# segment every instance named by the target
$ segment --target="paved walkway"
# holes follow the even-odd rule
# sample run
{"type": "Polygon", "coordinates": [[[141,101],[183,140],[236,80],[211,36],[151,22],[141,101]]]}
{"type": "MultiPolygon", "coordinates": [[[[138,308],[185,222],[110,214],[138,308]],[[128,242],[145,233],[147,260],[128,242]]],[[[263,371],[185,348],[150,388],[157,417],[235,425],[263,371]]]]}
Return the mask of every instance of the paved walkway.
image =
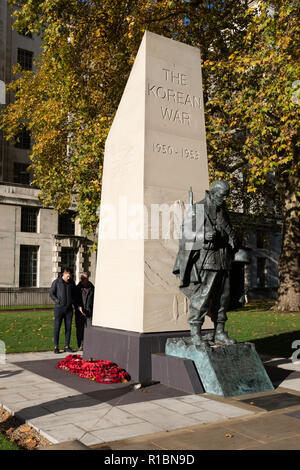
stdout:
{"type": "MultiPolygon", "coordinates": [[[[6,355],[6,364],[0,364],[0,404],[19,418],[33,427],[55,445],[76,440],[85,445],[101,449],[182,449],[232,449],[285,448],[300,449],[300,363],[292,363],[288,359],[275,358],[264,363],[278,378],[278,386],[274,392],[270,392],[226,399],[210,395],[190,395],[177,392],[172,397],[151,399],[151,387],[134,391],[134,384],[122,384],[123,392],[118,389],[111,388],[91,393],[78,393],[78,389],[74,388],[74,380],[89,382],[74,376],[68,386],[50,378],[37,368],[25,366],[42,364],[45,369],[59,360],[68,354],[55,355],[51,352],[12,354],[6,355]],[[130,393],[132,397],[127,404],[123,397],[130,393]]],[[[64,371],[54,371],[60,374],[69,374],[64,371]]]]}

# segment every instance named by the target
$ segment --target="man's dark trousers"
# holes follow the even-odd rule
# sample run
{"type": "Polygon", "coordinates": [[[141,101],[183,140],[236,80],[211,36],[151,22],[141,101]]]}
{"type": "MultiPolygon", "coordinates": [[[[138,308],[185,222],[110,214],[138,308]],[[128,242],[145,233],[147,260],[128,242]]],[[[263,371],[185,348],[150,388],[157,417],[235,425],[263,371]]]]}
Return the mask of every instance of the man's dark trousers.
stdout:
{"type": "Polygon", "coordinates": [[[86,316],[82,314],[79,310],[75,310],[75,315],[76,330],[77,342],[79,348],[83,345],[84,334],[84,330],[85,326],[87,327],[91,327],[92,325],[92,317],[86,316]]]}
{"type": "Polygon", "coordinates": [[[73,314],[73,310],[72,306],[68,307],[55,307],[54,312],[54,343],[55,347],[58,347],[59,343],[59,335],[62,322],[64,319],[65,329],[65,346],[69,346],[70,344],[71,330],[73,314]]]}

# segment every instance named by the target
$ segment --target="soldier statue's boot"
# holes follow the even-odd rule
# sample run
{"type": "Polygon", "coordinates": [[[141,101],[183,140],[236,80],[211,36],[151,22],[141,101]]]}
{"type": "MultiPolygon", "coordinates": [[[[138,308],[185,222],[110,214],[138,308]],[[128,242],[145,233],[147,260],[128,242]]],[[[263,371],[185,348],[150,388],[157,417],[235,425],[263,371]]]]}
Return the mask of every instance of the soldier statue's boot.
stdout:
{"type": "Polygon", "coordinates": [[[203,346],[208,345],[208,341],[204,339],[203,338],[201,334],[201,326],[197,325],[192,325],[190,326],[191,336],[191,340],[193,344],[199,346],[203,346]]]}
{"type": "Polygon", "coordinates": [[[215,344],[221,344],[228,345],[235,344],[238,342],[234,339],[229,337],[227,333],[224,330],[225,323],[217,323],[215,330],[214,340],[215,344]]]}

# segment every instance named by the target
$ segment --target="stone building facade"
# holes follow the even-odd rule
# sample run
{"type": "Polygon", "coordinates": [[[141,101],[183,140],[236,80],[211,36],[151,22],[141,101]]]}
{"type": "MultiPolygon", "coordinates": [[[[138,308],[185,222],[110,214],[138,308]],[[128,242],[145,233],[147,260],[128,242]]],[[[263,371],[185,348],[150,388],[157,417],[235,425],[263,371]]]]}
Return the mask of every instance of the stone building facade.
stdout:
{"type": "Polygon", "coordinates": [[[250,298],[275,298],[278,287],[278,265],[281,246],[281,227],[280,223],[276,224],[271,224],[263,223],[254,229],[249,227],[247,247],[251,248],[251,264],[245,268],[245,291],[249,293],[250,298]]]}
{"type": "MultiPolygon", "coordinates": [[[[43,305],[52,303],[49,296],[49,288],[52,282],[60,273],[63,267],[69,266],[73,269],[75,282],[79,282],[81,272],[88,272],[94,282],[96,253],[89,251],[94,241],[85,236],[79,224],[73,220],[73,211],[61,216],[51,209],[42,207],[38,199],[38,190],[31,186],[31,176],[27,169],[31,144],[30,134],[25,129],[16,143],[8,143],[0,132],[0,295],[0,307],[6,305],[43,305]]],[[[7,85],[13,80],[12,66],[19,63],[23,69],[34,70],[34,60],[40,54],[41,42],[40,37],[30,36],[26,30],[22,35],[13,30],[11,11],[6,0],[0,1],[0,95],[2,108],[13,100],[13,95],[4,92],[7,85]]]]}
{"type": "Polygon", "coordinates": [[[49,296],[49,287],[54,279],[60,274],[63,267],[70,266],[73,272],[74,280],[78,283],[81,272],[90,272],[92,282],[94,278],[96,253],[90,250],[94,240],[85,237],[79,224],[73,221],[73,212],[60,216],[51,209],[41,207],[38,200],[38,190],[22,185],[18,185],[6,182],[0,185],[0,256],[2,261],[0,267],[0,305],[9,305],[46,304],[51,303],[49,296]]]}

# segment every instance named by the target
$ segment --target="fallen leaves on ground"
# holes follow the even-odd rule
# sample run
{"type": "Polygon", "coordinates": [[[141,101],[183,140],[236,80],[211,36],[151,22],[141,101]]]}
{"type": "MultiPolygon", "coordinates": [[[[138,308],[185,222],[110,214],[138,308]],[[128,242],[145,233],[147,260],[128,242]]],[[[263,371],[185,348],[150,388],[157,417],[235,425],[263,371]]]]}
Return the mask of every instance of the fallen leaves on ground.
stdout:
{"type": "Polygon", "coordinates": [[[32,450],[38,447],[46,447],[51,445],[51,442],[50,442],[29,425],[21,423],[5,409],[0,407],[0,431],[5,437],[7,439],[13,442],[18,445],[21,449],[26,450],[32,450]]]}
{"type": "Polygon", "coordinates": [[[27,425],[27,426],[22,427],[20,430],[21,433],[22,431],[22,433],[30,431],[31,427],[27,425]]]}

